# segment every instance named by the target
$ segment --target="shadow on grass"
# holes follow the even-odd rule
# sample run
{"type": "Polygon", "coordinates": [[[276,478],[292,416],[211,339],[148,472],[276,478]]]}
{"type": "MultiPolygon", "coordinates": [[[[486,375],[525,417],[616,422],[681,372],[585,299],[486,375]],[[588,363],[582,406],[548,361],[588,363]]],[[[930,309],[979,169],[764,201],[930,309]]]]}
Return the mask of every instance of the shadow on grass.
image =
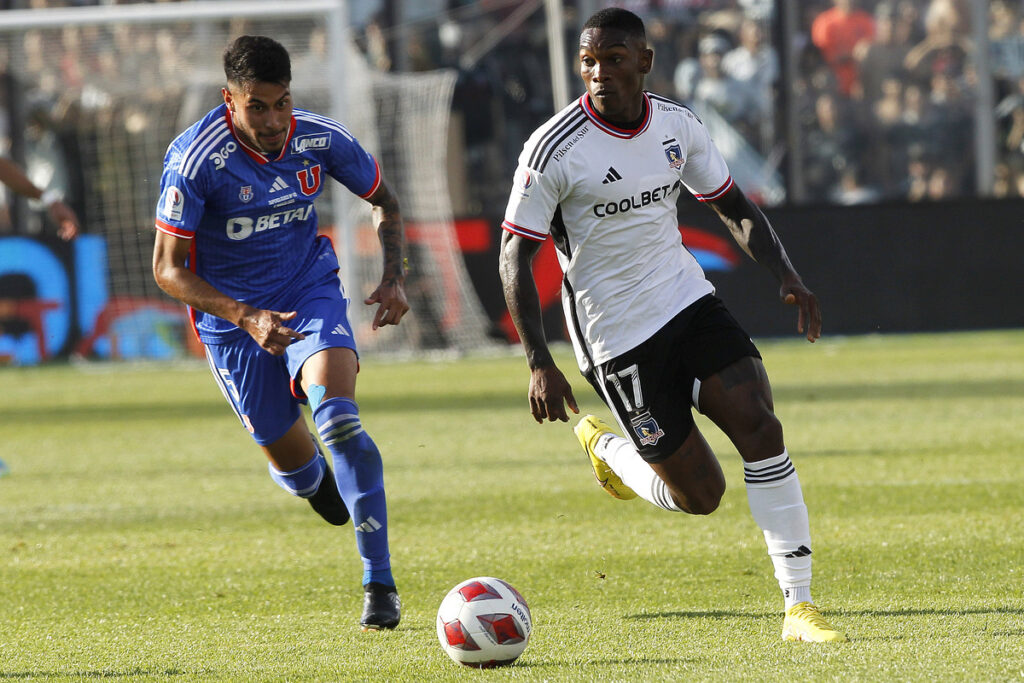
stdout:
{"type": "MultiPolygon", "coordinates": [[[[231,407],[218,396],[214,399],[185,401],[176,400],[139,402],[101,401],[71,405],[48,406],[44,409],[37,406],[10,406],[0,411],[0,427],[6,425],[19,426],[36,424],[49,426],[55,424],[108,422],[112,421],[224,419],[231,416],[231,407]]],[[[495,392],[469,395],[460,395],[456,393],[401,396],[366,396],[358,401],[362,411],[459,413],[477,411],[491,412],[500,409],[520,409],[528,419],[529,407],[525,389],[520,393],[495,392]]]]}
{"type": "MultiPolygon", "coordinates": [[[[962,609],[953,608],[945,609],[917,609],[913,608],[890,610],[867,609],[861,610],[826,609],[823,613],[843,616],[896,617],[919,616],[952,616],[1008,614],[1013,615],[1024,615],[1024,608],[1010,607],[978,607],[962,609]]],[[[624,615],[625,619],[641,620],[658,619],[722,619],[735,618],[758,619],[778,617],[782,612],[762,612],[731,610],[702,610],[698,611],[684,611],[658,612],[624,615]]],[[[1007,632],[1011,636],[1014,632],[1007,632]]]]}
{"type": "MultiPolygon", "coordinates": [[[[694,658],[649,658],[638,657],[634,658],[598,659],[589,660],[585,663],[590,666],[597,665],[633,665],[658,666],[696,663],[701,660],[694,658]]],[[[539,662],[525,662],[520,660],[504,670],[521,668],[530,669],[553,668],[565,669],[566,663],[561,661],[539,662]]]]}
{"type": "Polygon", "coordinates": [[[890,617],[888,616],[955,616],[1001,614],[1024,615],[1024,608],[1010,607],[979,607],[962,609],[951,608],[947,609],[913,609],[879,610],[872,609],[864,610],[831,610],[831,612],[844,615],[890,617]]]}
{"type": "Polygon", "coordinates": [[[779,616],[774,612],[759,612],[728,610],[701,610],[699,611],[683,611],[659,612],[625,615],[624,618],[637,620],[648,619],[717,619],[738,618],[761,619],[769,617],[779,616]]]}
{"type": "Polygon", "coordinates": [[[169,669],[144,669],[136,667],[124,670],[107,669],[90,671],[38,671],[6,672],[0,671],[0,680],[37,679],[65,679],[69,678],[88,679],[123,678],[139,677],[154,678],[189,676],[208,676],[212,674],[211,670],[188,671],[173,668],[169,669]]]}

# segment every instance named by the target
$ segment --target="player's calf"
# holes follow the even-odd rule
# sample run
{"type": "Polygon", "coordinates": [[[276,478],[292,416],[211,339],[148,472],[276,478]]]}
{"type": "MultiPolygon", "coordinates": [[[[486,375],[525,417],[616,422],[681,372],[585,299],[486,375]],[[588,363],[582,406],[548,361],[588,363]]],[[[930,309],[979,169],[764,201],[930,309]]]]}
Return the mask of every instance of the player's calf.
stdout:
{"type": "Polygon", "coordinates": [[[317,449],[316,454],[309,462],[297,469],[287,472],[278,471],[271,462],[267,464],[272,479],[282,488],[291,494],[308,500],[315,511],[329,523],[336,526],[344,525],[350,518],[349,512],[339,493],[334,476],[322,453],[317,449]]]}
{"type": "Polygon", "coordinates": [[[313,415],[321,440],[332,456],[338,489],[342,497],[349,505],[356,531],[356,541],[364,566],[363,585],[373,582],[394,587],[391,570],[387,526],[387,512],[381,455],[373,441],[363,428],[355,402],[347,398],[333,397],[325,400],[314,409],[313,415]]]}

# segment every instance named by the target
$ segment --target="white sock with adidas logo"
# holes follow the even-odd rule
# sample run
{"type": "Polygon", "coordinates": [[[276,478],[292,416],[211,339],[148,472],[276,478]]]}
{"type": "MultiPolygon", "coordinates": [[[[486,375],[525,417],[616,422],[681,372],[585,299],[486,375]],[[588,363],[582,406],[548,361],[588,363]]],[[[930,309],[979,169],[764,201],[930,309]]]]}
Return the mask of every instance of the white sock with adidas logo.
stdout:
{"type": "Polygon", "coordinates": [[[810,590],[811,576],[811,542],[807,509],[804,503],[800,483],[787,451],[778,456],[753,463],[744,463],[744,476],[750,509],[755,521],[763,531],[768,551],[775,569],[775,575],[785,596],[787,608],[801,601],[811,602],[810,590]]]}
{"type": "Polygon", "coordinates": [[[640,497],[656,506],[669,511],[682,511],[675,502],[666,484],[642,458],[628,439],[612,433],[606,433],[601,436],[594,448],[595,454],[609,466],[622,480],[624,484],[630,488],[640,497]]]}

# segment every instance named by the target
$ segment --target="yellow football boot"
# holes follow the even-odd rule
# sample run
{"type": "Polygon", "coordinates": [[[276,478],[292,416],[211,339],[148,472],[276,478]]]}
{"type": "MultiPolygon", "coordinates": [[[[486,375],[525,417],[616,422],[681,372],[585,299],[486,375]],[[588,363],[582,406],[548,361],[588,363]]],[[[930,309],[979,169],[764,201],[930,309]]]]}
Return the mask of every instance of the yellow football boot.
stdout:
{"type": "Polygon", "coordinates": [[[595,476],[600,486],[612,497],[623,500],[628,500],[636,497],[636,493],[622,482],[621,478],[602,460],[595,453],[594,449],[601,435],[615,432],[602,421],[593,415],[585,415],[574,428],[575,433],[584,449],[590,457],[595,476]]]}
{"type": "Polygon", "coordinates": [[[782,632],[782,639],[790,641],[819,642],[844,642],[848,639],[844,634],[835,630],[825,619],[814,604],[807,602],[800,602],[786,610],[785,618],[782,632]]]}

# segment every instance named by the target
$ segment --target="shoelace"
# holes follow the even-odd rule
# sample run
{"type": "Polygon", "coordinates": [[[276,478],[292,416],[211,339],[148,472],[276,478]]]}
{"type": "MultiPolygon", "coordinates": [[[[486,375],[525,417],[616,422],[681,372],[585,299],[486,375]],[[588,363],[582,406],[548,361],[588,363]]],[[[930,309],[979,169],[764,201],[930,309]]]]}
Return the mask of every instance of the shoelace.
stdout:
{"type": "Polygon", "coordinates": [[[823,630],[832,630],[832,628],[820,613],[814,605],[807,603],[795,607],[792,613],[792,616],[804,619],[814,626],[823,630]]]}

